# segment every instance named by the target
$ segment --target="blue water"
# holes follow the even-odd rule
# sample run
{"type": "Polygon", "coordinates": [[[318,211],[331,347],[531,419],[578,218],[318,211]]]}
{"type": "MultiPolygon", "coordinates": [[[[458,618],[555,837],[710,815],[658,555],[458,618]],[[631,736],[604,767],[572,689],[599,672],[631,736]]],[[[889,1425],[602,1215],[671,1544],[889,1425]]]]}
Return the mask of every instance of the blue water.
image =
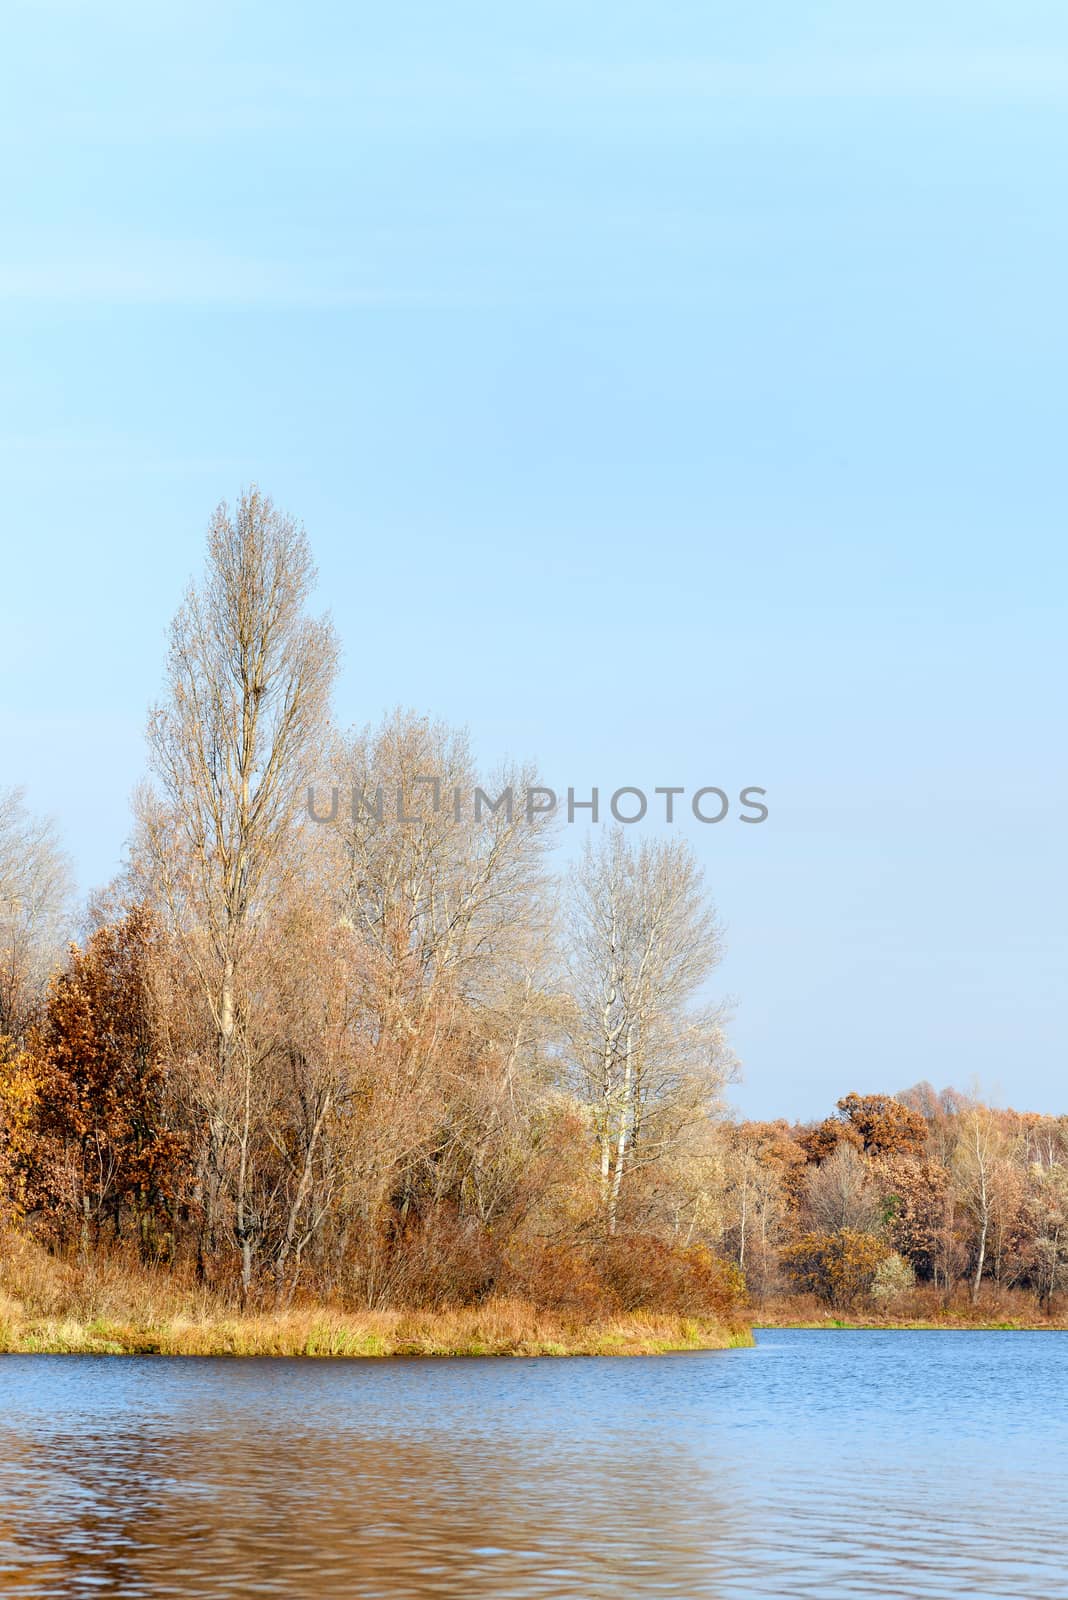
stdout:
{"type": "Polygon", "coordinates": [[[1068,1334],[772,1331],[759,1335],[756,1350],[609,1360],[322,1361],[48,1357],[0,1357],[0,1594],[42,1597],[432,1597],[491,1600],[770,1596],[1068,1597],[1068,1334]]]}

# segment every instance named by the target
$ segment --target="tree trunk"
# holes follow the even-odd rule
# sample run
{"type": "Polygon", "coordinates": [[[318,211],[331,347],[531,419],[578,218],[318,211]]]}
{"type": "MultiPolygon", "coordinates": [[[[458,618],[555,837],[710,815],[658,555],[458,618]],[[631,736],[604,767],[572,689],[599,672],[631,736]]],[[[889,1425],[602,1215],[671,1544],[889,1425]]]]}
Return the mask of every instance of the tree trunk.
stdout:
{"type": "Polygon", "coordinates": [[[624,1069],[618,1131],[608,1210],[608,1231],[611,1236],[616,1233],[618,1203],[627,1149],[627,1142],[630,1123],[633,1081],[633,1029],[628,1030],[624,1062],[624,1069]]]}
{"type": "Polygon", "coordinates": [[[320,1111],[309,1138],[300,1181],[288,1216],[286,1229],[278,1254],[275,1267],[277,1308],[281,1309],[285,1295],[284,1283],[286,1268],[290,1255],[295,1252],[298,1264],[302,1246],[297,1244],[297,1235],[299,1216],[312,1187],[314,1156],[320,1133],[331,1104],[331,1094],[327,1092],[320,1111]]]}
{"type": "Polygon", "coordinates": [[[988,1225],[988,1219],[984,1210],[980,1232],[978,1256],[971,1296],[971,1302],[974,1306],[978,1301],[982,1276],[985,1260],[988,1225]]]}

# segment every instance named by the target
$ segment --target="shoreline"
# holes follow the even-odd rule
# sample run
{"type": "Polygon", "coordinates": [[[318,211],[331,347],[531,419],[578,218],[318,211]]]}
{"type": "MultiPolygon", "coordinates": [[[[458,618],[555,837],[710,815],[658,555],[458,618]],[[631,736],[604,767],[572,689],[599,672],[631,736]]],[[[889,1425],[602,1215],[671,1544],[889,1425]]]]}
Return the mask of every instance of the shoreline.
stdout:
{"type": "Polygon", "coordinates": [[[984,1332],[995,1331],[1068,1333],[1068,1320],[1038,1320],[996,1316],[972,1318],[948,1315],[940,1318],[875,1318],[862,1315],[820,1318],[767,1318],[755,1313],[752,1322],[753,1333],[764,1331],[909,1331],[984,1332]]]}
{"type": "Polygon", "coordinates": [[[518,1357],[628,1356],[747,1347],[755,1343],[749,1325],[728,1326],[713,1319],[638,1312],[588,1321],[566,1317],[512,1301],[438,1312],[406,1311],[347,1314],[313,1308],[275,1315],[196,1318],[178,1315],[142,1323],[102,1315],[94,1318],[0,1316],[0,1355],[127,1355],[344,1358],[513,1356],[518,1357]]]}
{"type": "Polygon", "coordinates": [[[728,1326],[713,1319],[635,1312],[585,1322],[507,1302],[441,1312],[395,1311],[359,1314],[334,1313],[316,1308],[273,1315],[190,1317],[179,1314],[145,1322],[103,1315],[90,1318],[0,1316],[0,1355],[146,1355],[204,1357],[262,1357],[331,1359],[644,1356],[753,1347],[757,1334],[779,1330],[815,1332],[1068,1332],[1068,1323],[1010,1318],[877,1318],[858,1316],[770,1318],[754,1314],[751,1324],[728,1326]]]}

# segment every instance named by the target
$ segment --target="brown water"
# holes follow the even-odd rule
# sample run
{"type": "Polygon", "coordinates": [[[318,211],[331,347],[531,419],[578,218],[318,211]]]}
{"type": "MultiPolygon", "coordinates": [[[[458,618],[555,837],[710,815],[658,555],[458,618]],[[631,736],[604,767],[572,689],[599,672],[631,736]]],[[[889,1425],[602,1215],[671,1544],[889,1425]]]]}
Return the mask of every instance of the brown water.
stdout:
{"type": "Polygon", "coordinates": [[[979,1596],[1068,1600],[1068,1381],[1068,1334],[767,1332],[755,1350],[619,1360],[311,1361],[48,1357],[0,1357],[0,1593],[36,1597],[422,1597],[498,1600],[831,1596],[979,1596]]]}

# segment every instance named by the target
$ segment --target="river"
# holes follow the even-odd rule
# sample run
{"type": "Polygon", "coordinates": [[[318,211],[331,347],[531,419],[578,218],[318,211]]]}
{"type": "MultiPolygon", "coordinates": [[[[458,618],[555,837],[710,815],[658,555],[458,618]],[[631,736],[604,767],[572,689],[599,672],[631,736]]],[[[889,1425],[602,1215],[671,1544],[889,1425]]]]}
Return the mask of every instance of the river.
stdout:
{"type": "Polygon", "coordinates": [[[763,1331],[755,1349],[649,1358],[330,1361],[0,1356],[0,1594],[40,1597],[287,1597],[453,1597],[470,1600],[792,1597],[946,1596],[1068,1598],[1068,1335],[1056,1333],[763,1331]]]}

